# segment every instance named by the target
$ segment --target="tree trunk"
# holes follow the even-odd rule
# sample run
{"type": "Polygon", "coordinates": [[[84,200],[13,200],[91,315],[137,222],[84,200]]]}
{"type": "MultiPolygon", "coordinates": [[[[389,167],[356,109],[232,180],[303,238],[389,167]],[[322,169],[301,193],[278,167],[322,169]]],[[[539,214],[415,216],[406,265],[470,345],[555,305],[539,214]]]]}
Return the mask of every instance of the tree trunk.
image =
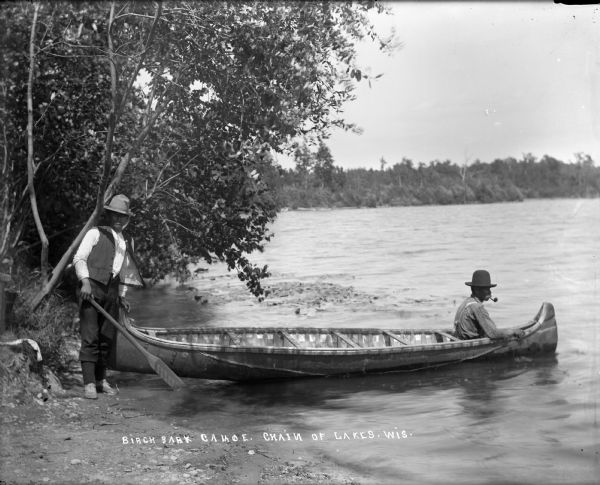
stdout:
{"type": "MultiPolygon", "coordinates": [[[[0,265],[8,254],[11,230],[11,208],[13,197],[10,181],[12,180],[12,162],[9,156],[8,149],[8,144],[6,131],[6,127],[4,124],[2,128],[3,136],[3,161],[2,170],[0,173],[0,209],[1,213],[0,218],[0,265]]],[[[4,87],[2,95],[6,97],[6,89],[4,87]]]]}
{"type": "Polygon", "coordinates": [[[39,3],[34,3],[34,13],[31,31],[29,50],[30,58],[29,73],[27,91],[27,102],[28,122],[27,126],[28,148],[27,160],[28,178],[28,189],[31,208],[34,220],[42,246],[40,262],[41,275],[40,276],[42,282],[46,281],[48,272],[48,254],[49,242],[40,219],[37,205],[37,201],[34,184],[34,178],[35,170],[34,166],[33,127],[33,94],[32,96],[35,65],[35,37],[39,7],[39,3]]]}

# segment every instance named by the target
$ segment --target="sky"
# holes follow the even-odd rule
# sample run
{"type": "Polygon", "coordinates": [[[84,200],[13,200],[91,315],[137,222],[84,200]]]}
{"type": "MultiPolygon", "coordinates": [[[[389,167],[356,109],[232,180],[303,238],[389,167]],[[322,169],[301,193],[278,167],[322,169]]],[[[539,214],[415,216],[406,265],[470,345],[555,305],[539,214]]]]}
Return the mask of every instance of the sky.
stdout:
{"type": "MultiPolygon", "coordinates": [[[[377,30],[386,35],[393,26],[402,47],[390,56],[380,53],[370,44],[359,45],[359,61],[372,76],[383,73],[382,77],[370,83],[361,81],[356,92],[357,99],[346,105],[345,120],[361,126],[362,135],[337,130],[327,141],[336,165],[346,168],[379,168],[382,156],[390,167],[406,157],[417,163],[448,159],[457,164],[471,163],[477,159],[483,162],[530,153],[539,158],[547,154],[565,162],[574,161],[575,152],[588,153],[600,166],[600,5],[565,6],[546,2],[514,2],[395,2],[385,3],[392,11],[392,16],[376,17],[377,30]]],[[[293,166],[291,160],[279,160],[283,166],[293,166]]]]}

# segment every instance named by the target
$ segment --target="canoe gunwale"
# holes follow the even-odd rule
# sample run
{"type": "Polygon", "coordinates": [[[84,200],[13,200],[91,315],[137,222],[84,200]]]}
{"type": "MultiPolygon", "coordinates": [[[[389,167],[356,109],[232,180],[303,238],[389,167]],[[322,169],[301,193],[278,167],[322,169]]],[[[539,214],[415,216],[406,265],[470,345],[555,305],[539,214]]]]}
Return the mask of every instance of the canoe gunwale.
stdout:
{"type": "MultiPolygon", "coordinates": [[[[291,328],[283,327],[225,327],[206,329],[180,328],[168,329],[157,327],[139,327],[130,322],[128,318],[124,317],[122,322],[130,333],[144,344],[164,348],[175,351],[209,353],[238,353],[291,354],[307,356],[334,355],[374,355],[437,351],[479,347],[483,350],[508,347],[515,339],[501,340],[494,340],[487,338],[419,344],[379,347],[302,347],[282,346],[284,347],[211,344],[173,341],[153,334],[160,333],[172,334],[183,333],[194,333],[203,334],[221,332],[268,333],[288,332],[323,333],[336,332],[340,333],[371,334],[389,332],[393,334],[407,333],[432,334],[439,332],[448,332],[448,329],[440,330],[425,329],[421,330],[411,329],[376,329],[295,327],[291,328]]],[[[519,327],[524,333],[520,340],[524,340],[536,333],[545,321],[553,317],[547,315],[547,308],[548,304],[544,303],[533,320],[519,327]]]]}

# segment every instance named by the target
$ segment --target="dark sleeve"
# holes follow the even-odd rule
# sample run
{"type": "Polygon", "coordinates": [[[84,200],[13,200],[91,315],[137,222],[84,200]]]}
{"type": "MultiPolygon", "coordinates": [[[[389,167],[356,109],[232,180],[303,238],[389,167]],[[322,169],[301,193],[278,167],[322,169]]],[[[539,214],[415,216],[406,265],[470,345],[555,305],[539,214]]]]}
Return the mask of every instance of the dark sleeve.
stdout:
{"type": "Polygon", "coordinates": [[[486,335],[488,337],[492,339],[502,338],[507,337],[505,333],[498,329],[486,310],[483,305],[474,305],[473,311],[478,323],[481,327],[486,335]]]}

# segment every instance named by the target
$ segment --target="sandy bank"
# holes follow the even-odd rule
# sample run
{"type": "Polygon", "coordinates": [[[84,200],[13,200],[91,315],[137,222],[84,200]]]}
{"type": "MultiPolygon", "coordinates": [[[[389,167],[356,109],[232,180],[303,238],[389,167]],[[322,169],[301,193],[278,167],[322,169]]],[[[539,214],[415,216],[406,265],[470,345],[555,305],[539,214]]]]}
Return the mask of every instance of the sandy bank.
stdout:
{"type": "MultiPolygon", "coordinates": [[[[346,476],[332,465],[309,458],[299,459],[293,456],[285,456],[286,451],[263,443],[259,449],[246,443],[229,443],[225,446],[200,446],[198,437],[179,434],[178,428],[153,416],[139,412],[137,402],[129,402],[118,397],[101,396],[96,402],[72,396],[61,398],[51,398],[42,404],[34,403],[27,405],[5,404],[2,409],[1,483],[11,484],[46,483],[64,484],[99,483],[138,484],[142,483],[221,484],[242,483],[272,484],[285,483],[331,483],[340,484],[357,483],[353,477],[346,476]]],[[[226,433],[226,422],[220,425],[226,433]]]]}
{"type": "MultiPolygon", "coordinates": [[[[207,446],[195,432],[178,426],[168,417],[148,411],[145,402],[120,395],[114,396],[99,395],[99,400],[82,399],[83,389],[78,363],[74,362],[71,371],[61,376],[63,390],[57,386],[42,394],[42,389],[48,386],[48,380],[40,378],[30,360],[4,351],[6,376],[2,383],[0,451],[0,484],[79,484],[86,483],[109,484],[171,483],[186,484],[326,484],[370,483],[368,479],[317,456],[311,456],[304,450],[301,457],[290,447],[283,447],[273,442],[239,441],[207,446]]],[[[363,305],[373,299],[346,289],[330,287],[316,288],[300,284],[277,286],[263,305],[285,306],[289,312],[302,313],[329,305],[345,305],[350,300],[363,305]]],[[[239,432],[230,422],[213,423],[207,415],[206,428],[217,425],[220,433],[231,436],[239,432]]],[[[211,295],[211,303],[218,299],[211,295]]]]}

